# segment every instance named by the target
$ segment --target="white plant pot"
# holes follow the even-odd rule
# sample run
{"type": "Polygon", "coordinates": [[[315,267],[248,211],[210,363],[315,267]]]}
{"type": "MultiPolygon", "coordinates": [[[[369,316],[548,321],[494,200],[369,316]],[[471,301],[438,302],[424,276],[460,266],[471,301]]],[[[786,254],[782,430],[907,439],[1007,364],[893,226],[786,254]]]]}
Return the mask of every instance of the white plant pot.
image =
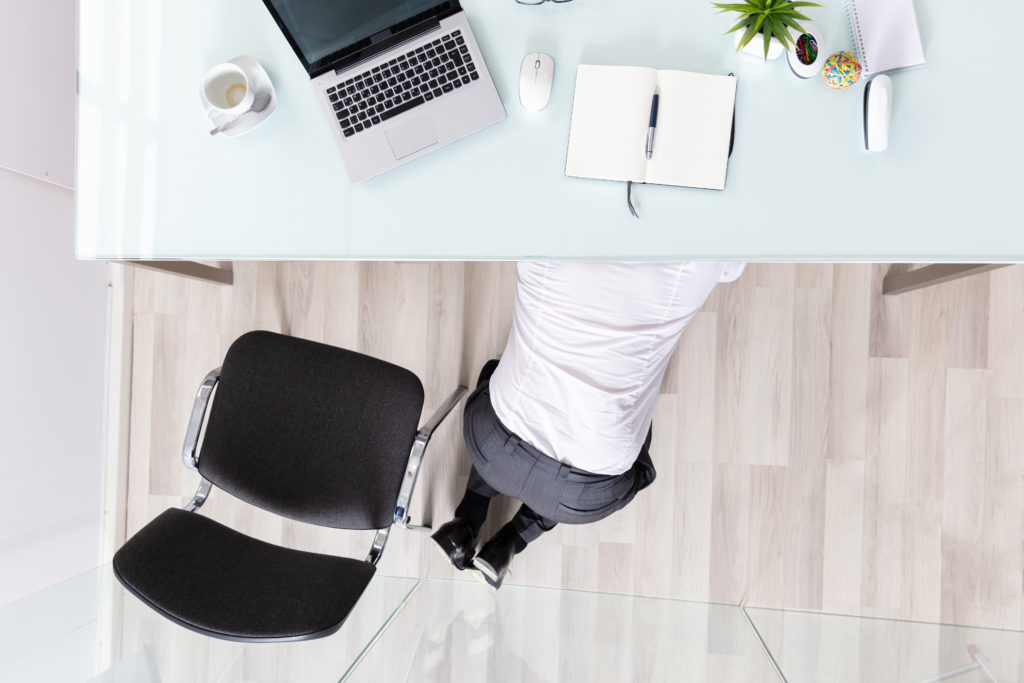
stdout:
{"type": "MultiPolygon", "coordinates": [[[[759,33],[744,47],[740,51],[741,53],[753,56],[765,60],[763,35],[759,33]]],[[[782,55],[785,51],[782,43],[773,37],[770,42],[767,58],[769,61],[775,59],[782,55]]],[[[741,38],[741,32],[735,32],[733,40],[734,47],[738,46],[741,38]]]]}

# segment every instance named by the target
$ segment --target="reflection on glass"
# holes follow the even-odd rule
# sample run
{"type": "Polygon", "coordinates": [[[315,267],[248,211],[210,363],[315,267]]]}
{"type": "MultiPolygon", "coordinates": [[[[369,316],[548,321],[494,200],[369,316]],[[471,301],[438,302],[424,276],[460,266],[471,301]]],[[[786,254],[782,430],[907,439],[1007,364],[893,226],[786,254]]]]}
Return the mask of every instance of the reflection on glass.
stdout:
{"type": "Polygon", "coordinates": [[[475,582],[428,580],[422,583],[413,598],[345,681],[368,683],[379,681],[563,683],[605,681],[716,681],[773,682],[779,680],[738,607],[573,591],[507,586],[495,593],[475,582]]]}
{"type": "Polygon", "coordinates": [[[332,683],[338,680],[369,645],[415,587],[416,579],[375,576],[340,631],[328,638],[304,642],[272,644],[244,644],[210,638],[182,628],[153,611],[118,584],[109,565],[95,569],[0,608],[0,681],[26,683],[57,681],[195,683],[203,681],[258,681],[265,683],[294,681],[332,683]]]}
{"type": "Polygon", "coordinates": [[[957,683],[982,683],[1024,681],[1024,633],[902,621],[754,608],[746,608],[749,616],[789,683],[832,683],[870,681],[913,682],[948,680],[957,683]]]}

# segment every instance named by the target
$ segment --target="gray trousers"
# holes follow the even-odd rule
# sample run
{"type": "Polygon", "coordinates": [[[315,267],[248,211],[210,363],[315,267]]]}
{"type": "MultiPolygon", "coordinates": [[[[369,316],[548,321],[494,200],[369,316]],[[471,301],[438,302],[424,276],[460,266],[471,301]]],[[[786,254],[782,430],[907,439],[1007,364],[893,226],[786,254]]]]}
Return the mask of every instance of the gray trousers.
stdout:
{"type": "Polygon", "coordinates": [[[523,441],[503,425],[494,412],[489,395],[489,383],[485,379],[467,401],[464,416],[464,437],[473,466],[467,488],[475,493],[490,498],[501,493],[525,503],[510,523],[524,542],[529,543],[558,523],[581,524],[598,521],[627,505],[636,494],[654,481],[656,473],[648,451],[651,439],[650,432],[632,468],[624,473],[616,475],[597,474],[562,464],[523,441]]]}

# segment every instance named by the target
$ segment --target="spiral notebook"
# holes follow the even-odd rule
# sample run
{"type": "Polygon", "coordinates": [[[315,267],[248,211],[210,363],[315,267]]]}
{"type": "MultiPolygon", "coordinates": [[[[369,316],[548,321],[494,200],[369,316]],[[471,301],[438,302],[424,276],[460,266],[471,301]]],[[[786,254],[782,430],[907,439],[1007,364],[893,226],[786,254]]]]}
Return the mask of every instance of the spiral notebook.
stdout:
{"type": "Polygon", "coordinates": [[[856,52],[865,76],[923,65],[925,61],[913,0],[844,0],[843,5],[849,19],[856,52]]]}
{"type": "Polygon", "coordinates": [[[584,65],[578,67],[565,172],[568,176],[721,190],[725,188],[737,84],[736,77],[638,67],[584,65]],[[660,101],[652,158],[648,161],[645,152],[652,97],[657,88],[660,101]]]}

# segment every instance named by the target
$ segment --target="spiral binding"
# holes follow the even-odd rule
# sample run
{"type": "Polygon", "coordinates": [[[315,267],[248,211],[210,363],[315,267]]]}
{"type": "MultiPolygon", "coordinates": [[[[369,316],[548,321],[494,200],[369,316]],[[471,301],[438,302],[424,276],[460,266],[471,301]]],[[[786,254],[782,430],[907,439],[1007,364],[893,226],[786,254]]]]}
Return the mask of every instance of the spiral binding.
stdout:
{"type": "Polygon", "coordinates": [[[865,72],[869,71],[867,63],[862,30],[860,24],[856,9],[855,0],[843,0],[842,5],[845,14],[849,25],[851,39],[854,44],[856,55],[865,72]]]}

